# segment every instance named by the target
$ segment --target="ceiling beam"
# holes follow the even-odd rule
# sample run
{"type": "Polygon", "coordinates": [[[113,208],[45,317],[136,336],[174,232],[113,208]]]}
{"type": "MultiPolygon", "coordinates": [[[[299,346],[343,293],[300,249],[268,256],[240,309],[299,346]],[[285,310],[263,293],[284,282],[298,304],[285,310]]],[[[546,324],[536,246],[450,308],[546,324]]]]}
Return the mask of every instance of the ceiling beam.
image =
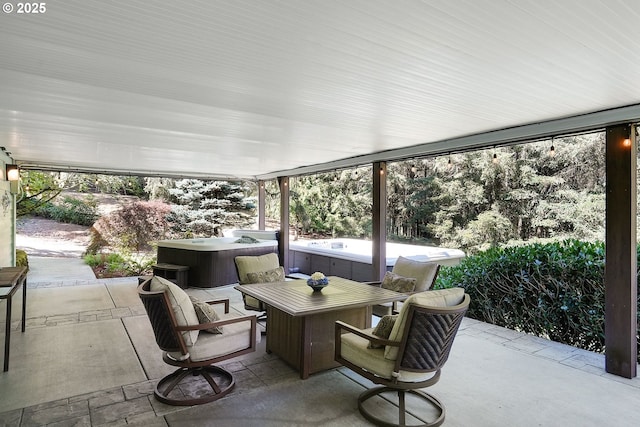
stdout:
{"type": "Polygon", "coordinates": [[[383,151],[367,155],[353,157],[331,162],[313,165],[287,170],[278,171],[258,176],[257,179],[264,180],[274,179],[278,176],[293,176],[310,174],[354,167],[381,161],[396,161],[420,157],[430,157],[450,153],[476,150],[496,146],[510,145],[558,137],[564,135],[603,130],[607,127],[627,123],[640,122],[640,104],[632,105],[563,118],[550,120],[465,136],[421,144],[409,147],[383,151]]]}

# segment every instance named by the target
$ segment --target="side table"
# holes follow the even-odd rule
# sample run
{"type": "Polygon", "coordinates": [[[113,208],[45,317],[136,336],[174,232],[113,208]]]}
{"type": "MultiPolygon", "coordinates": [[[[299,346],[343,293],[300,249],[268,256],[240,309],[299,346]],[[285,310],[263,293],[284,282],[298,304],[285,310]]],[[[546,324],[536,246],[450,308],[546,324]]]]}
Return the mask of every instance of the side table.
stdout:
{"type": "Polygon", "coordinates": [[[25,332],[26,316],[26,293],[27,285],[26,281],[27,275],[27,267],[4,267],[0,269],[0,299],[7,299],[6,314],[5,347],[4,348],[4,372],[8,371],[9,366],[10,341],[12,310],[12,297],[22,285],[23,291],[21,329],[23,333],[25,332]]]}
{"type": "Polygon", "coordinates": [[[153,271],[153,275],[157,276],[162,277],[171,281],[177,285],[182,288],[186,288],[188,285],[188,274],[189,268],[188,266],[178,265],[166,263],[159,263],[152,266],[153,271]]]}

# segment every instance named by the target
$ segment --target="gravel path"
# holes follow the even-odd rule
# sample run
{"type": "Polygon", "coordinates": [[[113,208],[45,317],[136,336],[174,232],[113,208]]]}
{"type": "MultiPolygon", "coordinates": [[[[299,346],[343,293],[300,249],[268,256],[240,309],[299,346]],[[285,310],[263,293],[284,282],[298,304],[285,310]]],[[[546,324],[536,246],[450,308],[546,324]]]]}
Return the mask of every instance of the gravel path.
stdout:
{"type": "Polygon", "coordinates": [[[18,249],[25,250],[29,256],[42,257],[59,257],[80,258],[86,250],[90,237],[89,227],[72,224],[59,223],[53,220],[36,217],[22,217],[17,219],[16,232],[16,245],[18,249]]]}

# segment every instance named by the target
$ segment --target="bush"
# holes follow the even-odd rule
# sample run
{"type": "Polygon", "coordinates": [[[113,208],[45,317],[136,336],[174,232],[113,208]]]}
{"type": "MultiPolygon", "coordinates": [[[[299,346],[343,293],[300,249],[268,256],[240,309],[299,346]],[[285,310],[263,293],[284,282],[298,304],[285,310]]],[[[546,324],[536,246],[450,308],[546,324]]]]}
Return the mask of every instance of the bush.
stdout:
{"type": "Polygon", "coordinates": [[[154,242],[165,237],[168,227],[166,218],[171,206],[161,202],[151,202],[137,201],[127,205],[120,209],[100,218],[91,229],[91,238],[88,253],[96,253],[101,247],[109,246],[122,253],[137,252],[151,249],[154,242]]]}
{"type": "Polygon", "coordinates": [[[148,254],[123,255],[116,253],[103,253],[101,254],[87,254],[84,258],[85,263],[92,268],[97,278],[125,277],[151,274],[152,270],[152,266],[156,260],[154,255],[148,254]]]}
{"type": "Polygon", "coordinates": [[[471,297],[472,302],[467,316],[483,321],[525,332],[588,350],[600,352],[604,351],[604,316],[605,312],[604,293],[604,246],[603,242],[593,243],[572,240],[560,242],[528,245],[501,249],[493,248],[463,260],[459,266],[442,268],[436,283],[437,288],[462,286],[471,297]]]}
{"type": "Polygon", "coordinates": [[[97,208],[98,202],[96,199],[90,196],[85,199],[76,198],[69,196],[65,196],[61,202],[53,203],[49,202],[38,208],[35,212],[36,215],[61,222],[87,226],[91,226],[98,218],[97,208]]]}
{"type": "Polygon", "coordinates": [[[27,254],[24,250],[16,249],[16,266],[22,267],[23,266],[28,268],[29,267],[28,262],[28,258],[27,254]]]}

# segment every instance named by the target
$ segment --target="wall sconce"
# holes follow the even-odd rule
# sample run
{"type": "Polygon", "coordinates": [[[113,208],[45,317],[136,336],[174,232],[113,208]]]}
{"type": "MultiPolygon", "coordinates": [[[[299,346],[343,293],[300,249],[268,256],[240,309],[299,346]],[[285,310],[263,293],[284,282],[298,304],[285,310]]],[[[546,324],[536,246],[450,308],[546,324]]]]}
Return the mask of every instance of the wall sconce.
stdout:
{"type": "Polygon", "coordinates": [[[6,177],[10,184],[10,193],[15,194],[19,193],[19,186],[20,174],[18,166],[15,164],[6,164],[6,177]]]}
{"type": "Polygon", "coordinates": [[[15,164],[7,164],[6,167],[6,176],[8,181],[18,181],[20,177],[19,174],[19,170],[17,165],[15,164]]]}

